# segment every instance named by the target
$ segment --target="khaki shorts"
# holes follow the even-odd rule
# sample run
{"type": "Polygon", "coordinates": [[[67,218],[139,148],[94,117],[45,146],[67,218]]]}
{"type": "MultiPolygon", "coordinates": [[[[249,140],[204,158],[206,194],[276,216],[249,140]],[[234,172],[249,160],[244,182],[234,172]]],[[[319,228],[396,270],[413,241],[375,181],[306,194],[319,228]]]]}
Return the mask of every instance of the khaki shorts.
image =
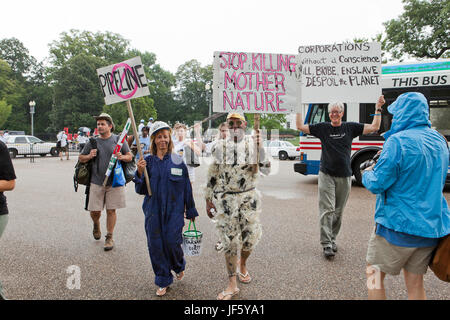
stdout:
{"type": "Polygon", "coordinates": [[[89,200],[88,207],[88,211],[102,211],[105,206],[107,210],[111,210],[118,209],[126,207],[125,192],[125,188],[123,185],[122,187],[100,186],[95,184],[91,184],[90,187],[89,200]]]}
{"type": "Polygon", "coordinates": [[[413,274],[425,274],[427,270],[431,257],[432,253],[436,246],[431,247],[415,248],[405,247],[401,247],[390,244],[386,239],[375,234],[375,229],[369,241],[366,259],[368,264],[379,268],[383,272],[392,275],[399,275],[402,268],[413,274]]]}

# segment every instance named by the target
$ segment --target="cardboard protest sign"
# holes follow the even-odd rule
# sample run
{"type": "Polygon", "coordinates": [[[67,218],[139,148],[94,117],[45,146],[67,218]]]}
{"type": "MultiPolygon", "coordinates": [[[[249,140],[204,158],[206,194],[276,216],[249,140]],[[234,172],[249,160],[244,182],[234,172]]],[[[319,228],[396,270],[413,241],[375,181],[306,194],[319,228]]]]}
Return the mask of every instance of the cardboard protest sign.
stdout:
{"type": "Polygon", "coordinates": [[[97,72],[100,84],[106,105],[122,102],[131,99],[146,96],[150,94],[147,84],[143,66],[140,57],[137,57],[112,65],[98,69],[97,72]]]}
{"type": "Polygon", "coordinates": [[[376,101],[382,92],[381,79],[381,44],[375,42],[371,43],[349,43],[326,45],[300,46],[297,62],[299,66],[299,75],[301,79],[301,103],[325,103],[334,101],[349,102],[366,102],[368,103],[376,101]]]}
{"type": "MultiPolygon", "coordinates": [[[[126,103],[135,139],[137,143],[138,151],[141,159],[143,159],[142,150],[140,146],[139,136],[130,100],[131,99],[142,97],[150,94],[147,83],[143,66],[140,57],[136,57],[113,65],[97,69],[97,73],[105,101],[105,105],[126,101],[126,103]]],[[[148,194],[152,195],[147,169],[144,172],[148,194]]],[[[123,132],[119,141],[122,143],[126,138],[123,132]]],[[[113,154],[109,166],[116,161],[113,154]]],[[[125,127],[128,131],[129,126],[128,121],[125,127]]],[[[104,184],[107,181],[108,175],[106,176],[104,184]]],[[[120,143],[120,149],[122,145],[120,143]]]]}
{"type": "Polygon", "coordinates": [[[268,113],[276,114],[295,113],[299,96],[299,84],[295,75],[296,63],[296,55],[280,54],[252,53],[218,51],[214,53],[213,74],[213,111],[218,112],[268,113]]]}

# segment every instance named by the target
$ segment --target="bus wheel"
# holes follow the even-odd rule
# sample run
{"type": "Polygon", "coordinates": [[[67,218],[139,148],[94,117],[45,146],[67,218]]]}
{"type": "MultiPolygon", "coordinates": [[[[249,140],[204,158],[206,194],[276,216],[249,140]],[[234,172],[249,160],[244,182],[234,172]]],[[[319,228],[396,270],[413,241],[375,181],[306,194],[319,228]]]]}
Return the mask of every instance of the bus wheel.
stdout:
{"type": "Polygon", "coordinates": [[[365,162],[366,161],[371,160],[376,154],[376,152],[365,152],[359,156],[355,159],[352,165],[352,170],[356,180],[356,184],[360,186],[363,186],[362,181],[362,172],[360,169],[361,164],[365,162]]]}

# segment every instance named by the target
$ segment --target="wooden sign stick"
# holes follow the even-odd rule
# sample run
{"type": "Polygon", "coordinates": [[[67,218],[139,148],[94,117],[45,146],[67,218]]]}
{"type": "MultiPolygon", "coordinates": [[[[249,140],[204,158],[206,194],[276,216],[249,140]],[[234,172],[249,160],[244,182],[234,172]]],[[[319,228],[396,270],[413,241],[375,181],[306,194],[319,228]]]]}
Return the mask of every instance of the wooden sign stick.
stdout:
{"type": "MultiPolygon", "coordinates": [[[[139,136],[137,129],[135,120],[130,100],[127,100],[126,103],[130,119],[131,119],[134,137],[135,137],[138,151],[140,156],[140,159],[143,159],[143,154],[142,149],[140,145],[139,136]]],[[[152,195],[148,173],[146,169],[145,168],[144,173],[145,179],[149,196],[151,196],[152,195]]]]}
{"type": "MultiPolygon", "coordinates": [[[[259,134],[260,120],[260,114],[254,114],[254,127],[255,133],[258,137],[259,134]]],[[[256,160],[257,164],[253,166],[253,172],[256,173],[258,172],[259,163],[260,159],[259,150],[259,139],[257,139],[257,143],[256,154],[257,152],[256,160]]]]}

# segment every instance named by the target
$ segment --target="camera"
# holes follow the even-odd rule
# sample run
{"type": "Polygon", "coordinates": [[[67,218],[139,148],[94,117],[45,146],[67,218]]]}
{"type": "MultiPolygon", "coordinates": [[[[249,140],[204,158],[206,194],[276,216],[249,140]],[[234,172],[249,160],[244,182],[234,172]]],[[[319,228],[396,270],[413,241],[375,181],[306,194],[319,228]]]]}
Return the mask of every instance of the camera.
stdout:
{"type": "Polygon", "coordinates": [[[373,158],[365,161],[360,165],[360,170],[362,171],[375,164],[376,164],[380,156],[380,153],[377,153],[373,158]]]}

